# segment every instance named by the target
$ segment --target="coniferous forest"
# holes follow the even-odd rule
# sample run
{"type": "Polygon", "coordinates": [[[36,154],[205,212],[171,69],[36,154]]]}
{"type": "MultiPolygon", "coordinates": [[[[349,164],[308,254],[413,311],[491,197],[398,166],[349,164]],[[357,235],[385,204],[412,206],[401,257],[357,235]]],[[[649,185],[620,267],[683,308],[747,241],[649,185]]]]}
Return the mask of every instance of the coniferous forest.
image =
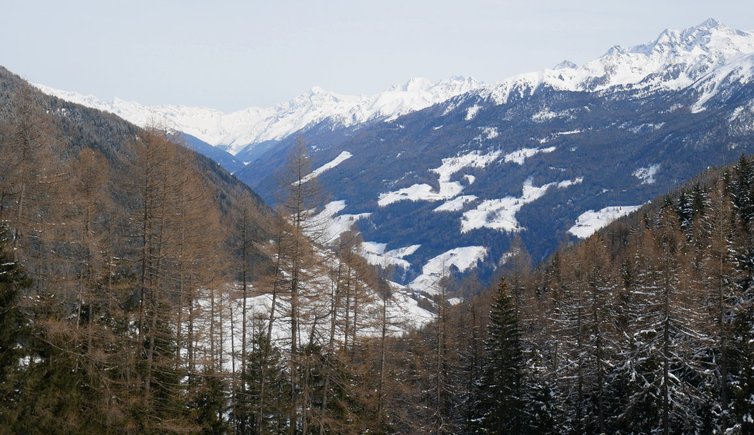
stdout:
{"type": "Polygon", "coordinates": [[[693,183],[616,222],[581,243],[567,244],[535,268],[520,240],[488,289],[472,276],[460,282],[444,281],[433,305],[435,320],[420,329],[407,328],[390,315],[394,301],[387,270],[377,270],[357,255],[358,234],[346,231],[332,248],[324,248],[318,238],[322,231],[313,212],[324,200],[314,181],[303,144],[295,149],[280,184],[285,192],[276,211],[268,208],[252,192],[210,162],[184,149],[159,129],[139,129],[112,116],[45,97],[16,79],[3,81],[0,131],[0,428],[6,433],[497,433],[753,433],[754,424],[754,162],[744,155],[734,166],[707,171],[693,183]],[[451,306],[446,293],[468,295],[465,301],[451,306]]]}

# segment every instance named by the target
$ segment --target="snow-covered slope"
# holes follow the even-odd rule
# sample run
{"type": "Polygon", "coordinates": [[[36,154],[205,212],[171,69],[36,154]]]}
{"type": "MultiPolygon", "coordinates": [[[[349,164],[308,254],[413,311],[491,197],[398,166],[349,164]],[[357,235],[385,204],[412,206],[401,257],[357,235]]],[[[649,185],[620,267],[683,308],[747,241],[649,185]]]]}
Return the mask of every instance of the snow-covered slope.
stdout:
{"type": "Polygon", "coordinates": [[[404,114],[425,108],[453,97],[481,87],[481,83],[470,78],[456,77],[447,80],[435,82],[422,78],[413,79],[401,86],[396,86],[372,96],[355,96],[338,94],[316,87],[292,100],[273,107],[251,107],[229,114],[213,109],[170,105],[160,106],[148,106],[115,98],[108,103],[93,96],[55,89],[42,85],[36,85],[42,92],[73,102],[115,114],[139,126],[153,125],[182,131],[235,155],[248,145],[264,141],[281,139],[308,126],[327,120],[331,121],[334,125],[347,127],[375,119],[393,119],[404,114]]]}
{"type": "Polygon", "coordinates": [[[579,238],[586,238],[590,236],[600,229],[608,225],[613,221],[621,217],[629,214],[639,209],[642,206],[609,206],[596,211],[594,210],[589,210],[583,213],[576,219],[576,223],[567,232],[579,238]]]}

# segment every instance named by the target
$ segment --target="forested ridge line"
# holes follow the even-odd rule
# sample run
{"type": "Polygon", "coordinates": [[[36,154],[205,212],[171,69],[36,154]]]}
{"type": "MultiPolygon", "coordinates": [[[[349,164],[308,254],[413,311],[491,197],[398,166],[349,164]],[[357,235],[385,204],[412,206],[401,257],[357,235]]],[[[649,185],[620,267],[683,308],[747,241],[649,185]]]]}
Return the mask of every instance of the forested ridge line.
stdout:
{"type": "Polygon", "coordinates": [[[446,380],[458,394],[448,396],[447,417],[461,433],[752,433],[754,402],[754,176],[751,158],[742,156],[734,166],[707,171],[692,183],[652,202],[627,218],[620,219],[581,243],[565,246],[533,270],[521,244],[515,245],[504,275],[481,296],[452,309],[446,320],[451,336],[446,357],[453,365],[446,380]],[[468,324],[477,325],[475,335],[468,332],[468,324]]]}

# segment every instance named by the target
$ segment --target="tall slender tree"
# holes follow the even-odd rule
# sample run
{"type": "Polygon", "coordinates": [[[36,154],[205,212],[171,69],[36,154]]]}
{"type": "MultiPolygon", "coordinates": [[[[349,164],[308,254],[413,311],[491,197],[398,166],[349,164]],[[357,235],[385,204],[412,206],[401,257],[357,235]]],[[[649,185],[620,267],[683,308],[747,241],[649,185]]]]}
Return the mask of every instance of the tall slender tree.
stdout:
{"type": "Polygon", "coordinates": [[[525,433],[526,421],[522,393],[524,370],[524,358],[521,340],[522,336],[517,315],[515,303],[504,277],[499,283],[495,300],[490,311],[490,317],[485,344],[485,360],[481,379],[477,386],[476,417],[473,421],[473,430],[478,433],[515,434],[525,433]]]}

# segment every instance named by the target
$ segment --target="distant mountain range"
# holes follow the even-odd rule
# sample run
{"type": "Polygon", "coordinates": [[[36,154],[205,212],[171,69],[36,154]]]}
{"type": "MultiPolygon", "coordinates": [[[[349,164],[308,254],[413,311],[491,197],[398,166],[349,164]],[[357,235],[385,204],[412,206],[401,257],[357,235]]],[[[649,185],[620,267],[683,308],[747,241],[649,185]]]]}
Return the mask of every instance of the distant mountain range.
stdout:
{"type": "Polygon", "coordinates": [[[456,77],[435,83],[422,78],[413,79],[400,86],[395,86],[374,96],[354,96],[335,93],[316,87],[292,100],[273,107],[252,107],[228,114],[213,109],[179,106],[148,106],[115,98],[109,102],[102,101],[93,96],[58,90],[41,85],[37,85],[42,91],[66,100],[115,114],[139,126],[151,124],[181,131],[233,155],[238,154],[248,147],[261,142],[282,139],[309,126],[328,120],[339,126],[348,127],[376,119],[391,119],[438,103],[460,94],[482,87],[482,83],[469,78],[456,77]]]}
{"type": "Polygon", "coordinates": [[[362,249],[372,263],[397,266],[395,280],[417,291],[431,292],[441,275],[457,276],[476,267],[482,277],[489,276],[504,263],[512,237],[519,233],[536,261],[551,253],[559,243],[587,236],[602,226],[714,165],[721,165],[754,150],[754,33],[731,29],[711,19],[682,31],[666,30],[653,42],[629,48],[611,47],[603,56],[579,66],[566,61],[549,70],[515,76],[492,86],[460,77],[434,84],[421,78],[371,97],[342,96],[317,89],[273,108],[253,108],[227,115],[214,110],[179,107],[148,107],[116,100],[110,103],[42,87],[45,92],[120,115],[138,124],[157,123],[186,134],[196,146],[225,152],[215,159],[271,202],[275,196],[275,177],[296,137],[303,137],[310,149],[322,183],[334,196],[322,213],[339,229],[355,224],[366,241],[362,249]]]}

